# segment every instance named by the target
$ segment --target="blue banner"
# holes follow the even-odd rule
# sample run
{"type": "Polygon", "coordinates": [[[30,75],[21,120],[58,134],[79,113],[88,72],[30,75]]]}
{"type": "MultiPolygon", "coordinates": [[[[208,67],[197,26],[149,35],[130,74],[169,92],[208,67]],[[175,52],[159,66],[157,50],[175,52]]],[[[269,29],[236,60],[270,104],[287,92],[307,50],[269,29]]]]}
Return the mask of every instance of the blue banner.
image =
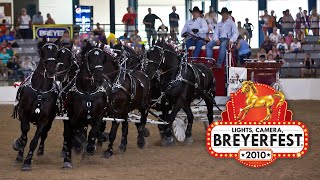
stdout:
{"type": "Polygon", "coordinates": [[[91,27],[93,16],[93,6],[75,6],[74,12],[75,24],[80,26],[80,32],[83,33],[91,31],[91,27]]]}

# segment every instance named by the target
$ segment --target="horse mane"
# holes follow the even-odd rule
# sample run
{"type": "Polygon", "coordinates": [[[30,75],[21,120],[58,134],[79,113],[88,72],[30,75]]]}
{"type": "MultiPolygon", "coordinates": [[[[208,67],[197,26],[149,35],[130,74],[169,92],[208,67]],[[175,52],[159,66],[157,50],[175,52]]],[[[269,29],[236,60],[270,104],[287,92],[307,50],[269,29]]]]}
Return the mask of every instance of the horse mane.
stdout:
{"type": "Polygon", "coordinates": [[[254,94],[256,94],[258,92],[256,87],[255,86],[253,82],[249,82],[249,84],[248,84],[251,88],[254,94]]]}

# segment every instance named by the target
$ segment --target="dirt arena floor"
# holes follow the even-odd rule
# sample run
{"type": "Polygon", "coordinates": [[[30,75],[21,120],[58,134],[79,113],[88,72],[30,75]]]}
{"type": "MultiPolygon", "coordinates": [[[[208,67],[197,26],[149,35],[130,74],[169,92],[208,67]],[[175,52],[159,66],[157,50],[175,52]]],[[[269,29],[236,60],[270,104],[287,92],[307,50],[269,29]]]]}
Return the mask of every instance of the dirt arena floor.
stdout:
{"type": "MultiPolygon", "coordinates": [[[[202,123],[195,123],[193,131],[194,144],[188,146],[179,143],[174,147],[161,147],[160,144],[158,131],[156,126],[148,125],[152,135],[147,140],[147,147],[143,150],[138,149],[136,142],[136,138],[137,134],[135,126],[131,125],[129,132],[128,148],[125,154],[116,154],[109,159],[100,158],[105,147],[98,149],[97,154],[87,159],[81,161],[81,155],[73,156],[73,162],[74,168],[69,170],[62,169],[62,160],[59,156],[62,142],[62,137],[63,123],[59,120],[55,121],[47,139],[46,144],[45,155],[41,157],[34,156],[34,160],[32,165],[33,171],[29,172],[20,172],[21,164],[13,163],[17,153],[12,148],[12,141],[20,135],[20,125],[18,121],[11,118],[12,106],[0,106],[0,174],[0,180],[11,179],[97,179],[191,179],[199,180],[206,179],[281,179],[320,179],[320,101],[289,101],[289,109],[293,110],[294,114],[294,119],[302,121],[307,125],[310,131],[310,148],[305,156],[299,159],[279,159],[270,166],[259,169],[253,169],[242,165],[233,159],[216,159],[210,156],[206,150],[205,145],[205,135],[202,123]]],[[[29,133],[29,141],[33,136],[34,126],[29,133]]],[[[119,134],[115,146],[119,145],[119,134]]]]}

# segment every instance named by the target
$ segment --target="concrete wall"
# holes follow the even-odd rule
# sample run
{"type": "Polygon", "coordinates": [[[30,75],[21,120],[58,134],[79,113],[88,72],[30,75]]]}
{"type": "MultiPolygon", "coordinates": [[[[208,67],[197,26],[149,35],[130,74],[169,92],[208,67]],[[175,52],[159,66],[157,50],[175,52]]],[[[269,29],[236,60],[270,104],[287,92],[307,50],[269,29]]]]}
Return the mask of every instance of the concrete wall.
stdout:
{"type": "Polygon", "coordinates": [[[73,22],[73,13],[72,0],[39,0],[39,9],[41,12],[44,18],[44,22],[46,19],[46,14],[49,13],[50,13],[53,19],[55,20],[56,24],[72,24],[73,22]]]}

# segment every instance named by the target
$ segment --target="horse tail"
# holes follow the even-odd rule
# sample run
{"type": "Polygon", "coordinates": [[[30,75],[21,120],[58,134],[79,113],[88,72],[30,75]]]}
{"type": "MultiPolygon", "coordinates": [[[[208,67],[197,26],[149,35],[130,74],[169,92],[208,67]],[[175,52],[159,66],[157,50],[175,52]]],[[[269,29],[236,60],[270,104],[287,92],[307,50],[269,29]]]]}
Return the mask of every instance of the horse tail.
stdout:
{"type": "Polygon", "coordinates": [[[280,99],[280,100],[277,105],[276,107],[280,107],[279,106],[283,105],[283,104],[285,100],[284,94],[278,91],[272,96],[275,97],[279,97],[280,99]]]}

